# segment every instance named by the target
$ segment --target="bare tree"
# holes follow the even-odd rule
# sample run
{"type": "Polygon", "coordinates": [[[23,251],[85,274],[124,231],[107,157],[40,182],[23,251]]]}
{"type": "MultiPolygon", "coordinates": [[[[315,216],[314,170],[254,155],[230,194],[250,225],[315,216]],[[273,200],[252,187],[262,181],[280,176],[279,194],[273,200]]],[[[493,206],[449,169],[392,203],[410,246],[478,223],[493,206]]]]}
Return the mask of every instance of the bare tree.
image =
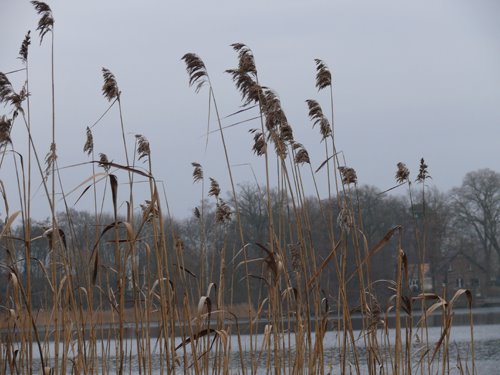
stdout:
{"type": "MultiPolygon", "coordinates": [[[[498,266],[500,258],[500,235],[499,231],[500,221],[500,174],[489,169],[481,169],[476,171],[470,172],[466,175],[460,188],[453,189],[452,194],[452,202],[456,227],[463,229],[461,235],[473,243],[477,241],[481,254],[477,259],[481,259],[482,263],[482,268],[486,271],[489,281],[498,276],[498,266]]],[[[472,252],[477,249],[469,249],[472,252]]]]}

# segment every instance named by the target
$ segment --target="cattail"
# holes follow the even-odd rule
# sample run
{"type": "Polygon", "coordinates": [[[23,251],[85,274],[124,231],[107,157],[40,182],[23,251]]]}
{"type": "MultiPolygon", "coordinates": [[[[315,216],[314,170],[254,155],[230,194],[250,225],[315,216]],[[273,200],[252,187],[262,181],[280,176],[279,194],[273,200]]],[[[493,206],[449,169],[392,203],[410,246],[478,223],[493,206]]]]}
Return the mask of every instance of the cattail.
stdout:
{"type": "Polygon", "coordinates": [[[189,86],[196,85],[195,91],[199,92],[202,87],[208,82],[208,74],[204,63],[199,56],[193,53],[186,53],[182,58],[186,65],[186,69],[189,76],[189,86]]]}
{"type": "Polygon", "coordinates": [[[217,198],[218,198],[221,190],[219,185],[217,181],[215,179],[211,178],[210,179],[210,188],[208,194],[210,196],[214,196],[217,198]]]}
{"type": "Polygon", "coordinates": [[[338,168],[341,174],[342,180],[343,183],[346,184],[357,183],[357,178],[356,171],[352,168],[342,166],[338,168]]]}
{"type": "Polygon", "coordinates": [[[87,127],[86,130],[86,141],[84,145],[83,152],[86,152],[88,156],[89,155],[93,152],[94,147],[93,136],[91,131],[89,127],[87,127]]]}
{"type": "Polygon", "coordinates": [[[18,58],[24,63],[26,63],[28,56],[28,48],[31,43],[30,32],[31,31],[28,31],[21,45],[19,52],[19,56],[18,58]]]}
{"type": "Polygon", "coordinates": [[[316,87],[320,90],[325,88],[332,85],[332,78],[331,73],[328,67],[323,61],[319,59],[315,59],[316,67],[316,87]]]}
{"type": "Polygon", "coordinates": [[[102,88],[103,94],[108,100],[108,101],[112,101],[113,99],[118,98],[118,100],[121,93],[120,93],[115,76],[114,75],[111,71],[103,67],[102,70],[103,75],[104,83],[102,88]]]}
{"type": "Polygon", "coordinates": [[[150,145],[148,140],[142,135],[137,134],[139,135],[136,135],[137,145],[137,152],[139,156],[139,161],[143,158],[149,158],[151,152],[150,149],[150,145]]]}
{"type": "Polygon", "coordinates": [[[306,100],[309,110],[309,116],[313,123],[313,127],[319,125],[321,134],[324,139],[332,134],[332,130],[330,124],[328,120],[324,115],[321,107],[319,103],[314,100],[310,99],[306,100]]]}
{"type": "Polygon", "coordinates": [[[423,158],[421,158],[420,162],[419,173],[417,177],[416,181],[421,183],[425,182],[426,179],[431,178],[432,178],[428,173],[428,169],[427,171],[428,166],[425,162],[423,158]]]}
{"type": "Polygon", "coordinates": [[[11,140],[10,136],[12,120],[11,120],[4,115],[0,117],[0,147],[6,146],[8,143],[12,143],[11,140]]]}
{"type": "Polygon", "coordinates": [[[219,199],[216,206],[216,222],[219,223],[223,224],[229,222],[231,218],[231,210],[229,206],[224,200],[220,199],[219,199]]]}
{"type": "Polygon", "coordinates": [[[193,162],[191,163],[194,168],[193,173],[193,182],[195,183],[203,180],[203,170],[201,164],[200,164],[196,162],[193,162]]]}
{"type": "Polygon", "coordinates": [[[106,172],[109,172],[110,168],[109,161],[107,155],[103,153],[100,153],[99,155],[100,159],[99,162],[99,166],[103,168],[106,172]]]}
{"type": "Polygon", "coordinates": [[[40,45],[42,42],[44,37],[49,31],[52,32],[54,23],[54,20],[51,9],[46,3],[38,1],[31,1],[31,3],[35,8],[36,12],[42,17],[39,20],[37,29],[40,33],[40,45]]]}
{"type": "Polygon", "coordinates": [[[397,165],[397,170],[395,178],[398,183],[403,183],[408,180],[410,173],[409,169],[407,167],[404,163],[400,162],[398,162],[397,165]]]}

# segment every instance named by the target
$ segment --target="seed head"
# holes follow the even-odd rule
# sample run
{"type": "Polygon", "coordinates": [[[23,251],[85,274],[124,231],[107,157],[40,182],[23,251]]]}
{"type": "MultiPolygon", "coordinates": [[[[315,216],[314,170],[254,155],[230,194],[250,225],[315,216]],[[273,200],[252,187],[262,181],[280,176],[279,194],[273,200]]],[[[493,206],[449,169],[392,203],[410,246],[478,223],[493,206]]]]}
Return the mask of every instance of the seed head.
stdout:
{"type": "Polygon", "coordinates": [[[403,183],[407,181],[409,181],[408,180],[410,173],[409,169],[407,167],[404,163],[400,162],[398,162],[397,165],[397,171],[395,177],[397,182],[399,183],[403,183]]]}
{"type": "Polygon", "coordinates": [[[116,79],[113,73],[109,70],[103,67],[102,70],[103,75],[104,83],[102,88],[103,94],[108,100],[109,101],[111,101],[116,98],[119,98],[120,94],[116,79]]]}
{"type": "Polygon", "coordinates": [[[194,168],[193,173],[193,182],[195,183],[203,180],[203,170],[202,165],[196,162],[193,162],[191,163],[194,168]]]}
{"type": "Polygon", "coordinates": [[[218,198],[221,190],[219,185],[217,181],[214,179],[210,177],[210,188],[208,194],[210,196],[214,196],[217,198],[218,198]]]}
{"type": "Polygon", "coordinates": [[[182,58],[186,65],[186,69],[189,76],[189,86],[196,85],[195,90],[197,93],[208,81],[208,74],[204,63],[199,56],[193,53],[186,53],[182,58]]]}
{"type": "Polygon", "coordinates": [[[12,143],[11,140],[10,136],[12,120],[11,120],[4,115],[0,117],[0,147],[4,146],[10,143],[12,143]]]}
{"type": "Polygon", "coordinates": [[[323,61],[319,59],[315,59],[316,69],[316,87],[320,90],[325,88],[332,85],[332,78],[331,73],[328,67],[323,61]]]}
{"type": "Polygon", "coordinates": [[[24,63],[26,63],[28,56],[28,48],[31,43],[30,35],[30,31],[28,31],[21,45],[19,52],[19,56],[18,58],[24,63]]]}
{"type": "Polygon", "coordinates": [[[319,125],[321,134],[324,139],[332,134],[332,130],[330,124],[328,120],[324,115],[321,107],[319,103],[314,100],[310,99],[306,100],[309,110],[309,116],[313,123],[313,127],[319,125]]]}
{"type": "Polygon", "coordinates": [[[87,153],[87,155],[90,155],[93,151],[94,147],[93,136],[91,131],[89,127],[87,127],[86,130],[86,141],[84,145],[83,151],[87,153]]]}
{"type": "Polygon", "coordinates": [[[99,166],[100,166],[107,172],[109,172],[110,168],[109,161],[107,155],[103,153],[100,153],[99,155],[100,159],[99,162],[99,166]]]}
{"type": "Polygon", "coordinates": [[[428,169],[427,171],[428,166],[425,162],[423,158],[421,158],[420,162],[419,173],[417,177],[416,181],[421,183],[425,182],[426,179],[432,178],[428,173],[428,169]]]}
{"type": "Polygon", "coordinates": [[[296,164],[303,164],[305,163],[310,164],[310,159],[307,150],[301,145],[300,149],[299,147],[295,154],[295,159],[294,159],[296,164]]]}
{"type": "Polygon", "coordinates": [[[200,211],[198,207],[195,207],[193,211],[194,216],[198,219],[200,219],[201,215],[200,211]]]}
{"type": "Polygon", "coordinates": [[[143,159],[144,158],[149,158],[151,152],[150,149],[150,145],[148,140],[142,135],[138,134],[136,135],[137,145],[137,152],[139,156],[139,160],[143,159]]]}
{"type": "Polygon", "coordinates": [[[343,183],[346,184],[357,183],[357,178],[356,171],[352,168],[342,166],[338,168],[341,174],[342,180],[343,183]]]}
{"type": "Polygon", "coordinates": [[[35,8],[36,12],[42,17],[39,20],[37,29],[40,34],[40,45],[42,42],[44,37],[49,31],[52,32],[54,23],[54,20],[51,9],[46,3],[38,1],[31,1],[31,3],[35,8]]]}
{"type": "Polygon", "coordinates": [[[231,210],[227,203],[223,200],[219,199],[216,206],[216,222],[221,224],[225,224],[231,220],[231,210]]]}

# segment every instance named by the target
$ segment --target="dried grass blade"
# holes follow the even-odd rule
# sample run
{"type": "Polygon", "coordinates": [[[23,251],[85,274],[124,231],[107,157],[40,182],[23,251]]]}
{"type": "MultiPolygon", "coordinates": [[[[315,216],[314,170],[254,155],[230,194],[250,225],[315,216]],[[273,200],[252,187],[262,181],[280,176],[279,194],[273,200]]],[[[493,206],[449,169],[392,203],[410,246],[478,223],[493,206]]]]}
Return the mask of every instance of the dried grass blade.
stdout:
{"type": "Polygon", "coordinates": [[[116,176],[112,174],[110,174],[109,177],[111,187],[112,195],[113,206],[114,218],[116,221],[117,217],[117,194],[118,184],[118,180],[116,176]]]}
{"type": "Polygon", "coordinates": [[[84,195],[92,186],[93,185],[88,185],[83,191],[75,202],[74,204],[75,206],[84,195]]]}
{"type": "Polygon", "coordinates": [[[197,279],[196,273],[195,275],[193,272],[181,265],[178,265],[174,263],[173,266],[176,266],[181,270],[185,272],[190,275],[196,279],[197,279]]]}
{"type": "Polygon", "coordinates": [[[217,330],[210,328],[206,328],[194,334],[193,338],[189,337],[187,338],[182,342],[178,345],[176,346],[174,350],[176,351],[180,348],[190,343],[192,339],[194,342],[200,338],[212,333],[216,333],[215,334],[216,337],[218,335],[217,330]]]}
{"type": "Polygon", "coordinates": [[[17,211],[8,217],[0,234],[0,238],[5,236],[5,234],[9,232],[12,225],[21,211],[17,211]]]}
{"type": "Polygon", "coordinates": [[[138,169],[123,165],[112,162],[106,161],[100,161],[94,160],[90,162],[92,163],[96,163],[100,166],[107,166],[112,167],[130,172],[135,173],[147,178],[152,178],[153,176],[147,172],[143,171],[142,171],[138,169]]]}
{"type": "Polygon", "coordinates": [[[334,154],[332,155],[322,162],[319,167],[315,170],[315,173],[319,172],[324,166],[325,165],[337,154],[334,154]]]}
{"type": "MultiPolygon", "coordinates": [[[[87,178],[83,181],[77,186],[67,193],[66,192],[65,196],[68,196],[89,182],[96,180],[96,182],[97,182],[108,176],[108,174],[104,172],[98,172],[87,178]],[[96,178],[99,177],[103,177],[99,179],[96,178]]],[[[60,168],[58,169],[62,169],[64,168],[60,168]]]]}
{"type": "Polygon", "coordinates": [[[472,295],[470,291],[470,290],[462,288],[456,291],[449,303],[448,308],[451,309],[456,300],[462,295],[465,294],[467,298],[469,308],[471,308],[472,304],[472,295]]]}
{"type": "Polygon", "coordinates": [[[343,241],[338,241],[334,248],[327,257],[322,263],[319,268],[316,272],[311,278],[308,282],[307,287],[307,289],[311,288],[312,285],[316,279],[317,279],[329,262],[335,255],[337,250],[342,242],[343,241]]]}

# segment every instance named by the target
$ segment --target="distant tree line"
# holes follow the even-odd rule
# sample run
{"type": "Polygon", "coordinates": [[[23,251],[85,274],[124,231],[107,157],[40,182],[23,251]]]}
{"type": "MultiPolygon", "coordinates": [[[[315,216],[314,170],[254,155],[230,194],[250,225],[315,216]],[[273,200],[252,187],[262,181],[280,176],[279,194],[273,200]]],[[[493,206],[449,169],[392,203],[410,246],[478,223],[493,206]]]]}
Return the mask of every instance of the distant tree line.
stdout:
{"type": "MultiPolygon", "coordinates": [[[[402,225],[402,247],[407,255],[409,264],[428,264],[433,290],[439,294],[445,286],[448,290],[456,286],[446,276],[452,258],[460,254],[475,267],[483,272],[486,285],[482,285],[484,295],[498,293],[500,284],[500,174],[486,168],[466,174],[461,186],[444,193],[432,188],[417,186],[398,188],[407,190],[404,195],[383,192],[372,186],[355,187],[353,195],[354,213],[363,247],[367,253],[392,227],[402,225]]],[[[231,197],[224,201],[226,218],[221,221],[220,203],[200,202],[192,217],[178,220],[171,218],[164,221],[168,252],[170,272],[177,275],[175,288],[178,295],[200,295],[210,283],[225,283],[226,299],[235,303],[246,303],[249,290],[252,301],[258,301],[264,292],[266,280],[263,274],[263,262],[251,261],[265,258],[263,249],[269,242],[268,198],[263,188],[255,185],[243,184],[238,187],[238,204],[245,243],[243,248],[231,197]]],[[[102,293],[95,293],[91,303],[98,305],[101,298],[112,298],[112,293],[104,292],[105,286],[115,284],[113,233],[102,233],[106,225],[113,222],[113,215],[102,215],[97,223],[93,214],[73,210],[58,216],[66,256],[71,258],[73,280],[75,284],[88,285],[91,277],[102,293]],[[92,253],[99,252],[99,269],[94,269],[92,253]]],[[[51,263],[50,225],[44,222],[33,222],[31,227],[30,270],[26,268],[26,252],[20,239],[24,238],[23,227],[15,228],[8,239],[3,240],[0,260],[4,266],[0,270],[4,279],[8,277],[8,269],[14,258],[21,275],[30,273],[33,307],[42,306],[52,285],[48,276],[51,263]]],[[[319,264],[333,251],[329,235],[340,239],[342,226],[347,220],[336,198],[319,200],[308,196],[300,205],[302,220],[307,221],[302,238],[313,246],[319,264]]],[[[150,256],[154,234],[146,226],[142,231],[134,254],[127,254],[126,265],[137,268],[137,274],[129,273],[126,289],[131,300],[141,293],[140,285],[153,285],[157,276],[155,258],[150,256]]],[[[289,260],[286,267],[293,268],[298,249],[295,216],[286,214],[286,194],[274,189],[271,194],[274,229],[289,260]]],[[[395,243],[389,243],[386,247],[369,258],[369,270],[379,300],[383,303],[391,293],[387,282],[395,278],[396,260],[395,243]]],[[[337,277],[333,264],[328,263],[321,274],[319,281],[325,295],[336,295],[337,277]]],[[[346,275],[356,273],[356,261],[348,254],[344,264],[346,275]]],[[[357,278],[353,277],[351,282],[356,298],[357,278]]],[[[4,281],[0,285],[3,297],[8,283],[4,281]]],[[[120,238],[126,238],[125,228],[121,228],[120,238]]],[[[126,254],[126,241],[122,248],[126,254]]],[[[421,279],[418,289],[423,289],[421,279]]]]}

